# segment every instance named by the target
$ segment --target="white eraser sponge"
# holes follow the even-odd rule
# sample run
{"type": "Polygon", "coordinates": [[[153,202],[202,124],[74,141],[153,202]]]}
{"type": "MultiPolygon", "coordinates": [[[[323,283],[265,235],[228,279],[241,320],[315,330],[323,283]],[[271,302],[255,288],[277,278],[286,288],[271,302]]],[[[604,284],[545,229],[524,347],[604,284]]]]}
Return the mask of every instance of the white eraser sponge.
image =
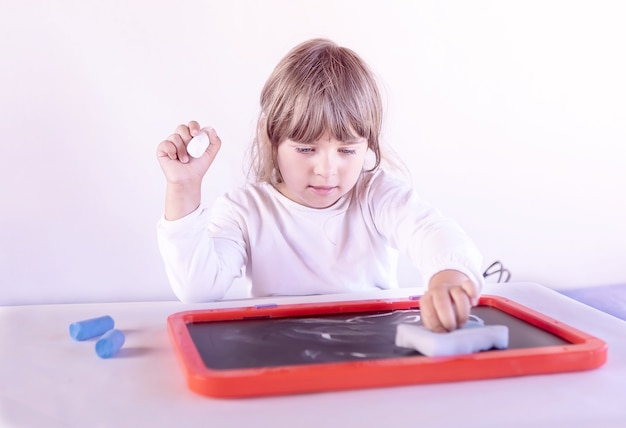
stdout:
{"type": "Polygon", "coordinates": [[[401,324],[397,326],[395,342],[396,346],[414,349],[424,355],[429,356],[447,356],[473,353],[494,348],[505,350],[508,346],[508,327],[503,325],[495,325],[479,327],[462,328],[450,332],[442,333],[433,332],[425,327],[420,325],[401,324]]]}
{"type": "Polygon", "coordinates": [[[203,155],[210,144],[208,133],[211,128],[203,128],[197,136],[193,137],[187,146],[187,151],[189,155],[195,158],[199,158],[203,155]]]}

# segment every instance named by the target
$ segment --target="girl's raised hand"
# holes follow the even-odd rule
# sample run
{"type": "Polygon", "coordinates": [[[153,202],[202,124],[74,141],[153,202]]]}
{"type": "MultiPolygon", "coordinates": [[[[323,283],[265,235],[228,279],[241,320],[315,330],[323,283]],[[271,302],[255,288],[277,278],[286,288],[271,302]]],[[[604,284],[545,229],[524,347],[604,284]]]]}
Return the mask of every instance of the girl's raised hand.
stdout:
{"type": "Polygon", "coordinates": [[[191,140],[201,132],[205,132],[196,121],[192,121],[187,125],[180,125],[176,128],[176,132],[157,146],[157,158],[166,178],[167,184],[166,188],[164,218],[168,220],[177,220],[191,213],[200,205],[201,197],[201,186],[203,177],[214,160],[221,146],[221,141],[213,128],[208,131],[210,143],[206,151],[196,158],[190,156],[187,151],[187,146],[191,140]]]}
{"type": "Polygon", "coordinates": [[[168,184],[177,185],[195,185],[200,186],[203,177],[215,158],[221,146],[221,141],[213,128],[201,130],[199,123],[196,121],[192,121],[185,125],[181,124],[176,128],[175,133],[171,135],[165,140],[160,143],[157,148],[157,158],[166,178],[168,184]],[[196,158],[191,157],[187,151],[187,146],[193,137],[197,136],[202,132],[208,132],[210,144],[206,151],[200,157],[196,158]]]}

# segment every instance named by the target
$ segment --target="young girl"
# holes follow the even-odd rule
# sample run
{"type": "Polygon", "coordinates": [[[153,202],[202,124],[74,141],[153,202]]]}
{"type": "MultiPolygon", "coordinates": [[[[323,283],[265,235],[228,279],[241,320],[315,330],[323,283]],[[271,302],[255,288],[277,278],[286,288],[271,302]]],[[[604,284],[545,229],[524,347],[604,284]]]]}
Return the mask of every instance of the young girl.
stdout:
{"type": "Polygon", "coordinates": [[[361,58],[352,51],[321,38],[299,44],[280,61],[263,88],[260,100],[261,108],[256,137],[253,144],[255,181],[231,191],[216,201],[210,211],[201,202],[201,185],[203,177],[220,149],[221,141],[214,130],[208,131],[210,146],[199,158],[191,158],[185,149],[190,140],[204,130],[194,121],[178,126],[174,134],[158,145],[157,156],[167,181],[164,215],[158,226],[158,242],[172,289],[182,302],[200,302],[221,299],[234,280],[245,272],[251,282],[253,296],[322,294],[397,287],[397,260],[399,251],[407,255],[423,275],[428,288],[421,300],[421,313],[424,324],[433,331],[452,330],[464,324],[482,289],[481,256],[471,241],[459,227],[421,200],[408,185],[385,172],[380,166],[383,157],[379,142],[382,119],[382,100],[373,75],[361,58]]]}

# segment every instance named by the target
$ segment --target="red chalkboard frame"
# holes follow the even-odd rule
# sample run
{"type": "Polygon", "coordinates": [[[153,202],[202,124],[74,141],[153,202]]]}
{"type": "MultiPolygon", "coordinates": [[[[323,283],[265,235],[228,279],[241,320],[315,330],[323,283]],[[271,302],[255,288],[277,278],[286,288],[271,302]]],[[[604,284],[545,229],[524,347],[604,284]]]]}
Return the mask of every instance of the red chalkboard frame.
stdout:
{"type": "Polygon", "coordinates": [[[478,306],[492,307],[562,339],[568,343],[555,346],[545,346],[500,350],[445,357],[405,357],[353,362],[315,363],[305,365],[221,370],[215,370],[206,367],[189,333],[188,324],[234,320],[265,319],[269,322],[275,318],[414,309],[419,309],[419,300],[411,299],[374,300],[255,306],[225,309],[212,309],[180,312],[170,315],[167,320],[169,335],[184,371],[188,387],[198,394],[214,397],[230,398],[262,396],[429,383],[446,382],[587,370],[597,368],[605,363],[607,356],[607,344],[600,339],[505,298],[497,296],[482,296],[478,306]]]}

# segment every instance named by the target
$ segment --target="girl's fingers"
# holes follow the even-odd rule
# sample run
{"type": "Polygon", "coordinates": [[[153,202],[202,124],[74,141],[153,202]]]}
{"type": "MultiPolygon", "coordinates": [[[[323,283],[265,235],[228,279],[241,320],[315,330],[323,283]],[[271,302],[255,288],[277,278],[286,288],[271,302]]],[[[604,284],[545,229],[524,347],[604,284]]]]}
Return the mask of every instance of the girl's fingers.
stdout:
{"type": "MultiPolygon", "coordinates": [[[[465,290],[466,287],[461,285],[436,287],[424,294],[420,300],[420,305],[422,320],[425,326],[431,330],[437,332],[451,331],[462,327],[470,317],[471,309],[474,304],[472,297],[469,296],[465,290]]],[[[466,286],[476,288],[469,280],[471,285],[466,286]]]]}
{"type": "Polygon", "coordinates": [[[451,331],[457,328],[457,317],[452,302],[452,298],[449,293],[449,289],[446,287],[438,288],[433,295],[433,305],[441,326],[447,331],[451,331]]]}
{"type": "Polygon", "coordinates": [[[433,306],[431,293],[426,292],[420,299],[420,313],[422,322],[426,328],[432,331],[437,332],[441,332],[445,331],[441,323],[433,306]]]}
{"type": "Polygon", "coordinates": [[[462,283],[461,287],[465,292],[469,298],[470,300],[471,306],[476,306],[478,303],[479,294],[479,290],[475,283],[471,280],[467,280],[462,283]]]}
{"type": "Polygon", "coordinates": [[[169,136],[167,141],[169,141],[175,146],[176,150],[176,157],[172,157],[171,159],[175,159],[178,158],[182,163],[186,163],[190,160],[186,148],[186,143],[183,137],[178,133],[169,136]]]}
{"type": "Polygon", "coordinates": [[[221,140],[214,129],[212,127],[208,132],[210,144],[206,151],[209,155],[212,163],[220,149],[222,144],[221,140]]]}
{"type": "Polygon", "coordinates": [[[450,288],[450,294],[451,300],[455,314],[456,322],[456,327],[462,327],[466,323],[469,318],[470,312],[472,306],[470,298],[463,288],[459,286],[450,288]]]}
{"type": "MultiPolygon", "coordinates": [[[[198,122],[196,121],[190,121],[186,127],[188,131],[190,136],[193,137],[197,135],[200,131],[200,126],[198,122]]],[[[183,126],[185,125],[181,125],[179,126],[183,126]]]]}
{"type": "Polygon", "coordinates": [[[182,140],[187,145],[193,136],[191,134],[190,129],[187,125],[181,124],[176,127],[175,132],[182,140]]]}
{"type": "Polygon", "coordinates": [[[157,147],[157,158],[167,157],[172,160],[174,160],[178,158],[176,145],[170,140],[163,140],[157,147]]]}
{"type": "Polygon", "coordinates": [[[429,290],[420,300],[420,310],[423,324],[432,331],[437,332],[443,332],[452,330],[456,328],[456,317],[452,308],[451,301],[446,289],[442,290],[429,290]]]}

